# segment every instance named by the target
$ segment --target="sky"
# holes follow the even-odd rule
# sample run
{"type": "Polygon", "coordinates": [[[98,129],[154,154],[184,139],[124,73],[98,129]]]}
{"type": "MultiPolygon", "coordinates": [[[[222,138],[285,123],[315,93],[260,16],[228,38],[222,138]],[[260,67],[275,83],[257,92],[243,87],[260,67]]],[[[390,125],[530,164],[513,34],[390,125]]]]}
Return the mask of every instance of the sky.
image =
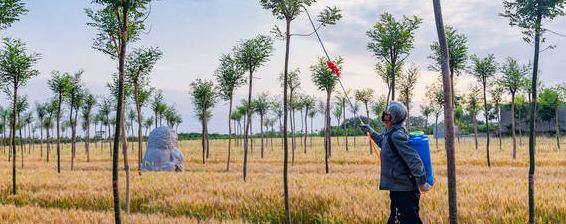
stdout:
{"type": "MultiPolygon", "coordinates": [[[[213,80],[220,56],[231,51],[239,42],[261,34],[268,35],[275,24],[283,27],[283,22],[274,18],[270,12],[262,8],[257,0],[162,0],[151,3],[151,13],[146,22],[149,30],[129,48],[159,46],[163,52],[163,57],[157,64],[151,78],[152,86],[163,91],[166,102],[175,106],[184,120],[178,132],[200,132],[200,124],[195,117],[189,94],[189,83],[198,78],[213,80]]],[[[88,89],[99,97],[109,94],[105,84],[116,71],[116,63],[106,55],[93,49],[92,45],[96,32],[85,24],[89,21],[83,9],[98,7],[89,0],[28,0],[24,3],[30,11],[11,27],[2,31],[1,36],[18,38],[24,41],[30,51],[43,55],[36,67],[41,74],[29,82],[21,91],[33,102],[44,102],[55,95],[46,87],[52,71],[73,72],[84,69],[83,80],[88,89]]],[[[345,58],[343,81],[347,89],[374,88],[377,95],[387,94],[386,86],[373,70],[378,61],[366,47],[370,40],[366,35],[382,13],[389,12],[397,18],[404,16],[417,16],[423,19],[423,23],[416,33],[415,46],[407,60],[417,65],[420,71],[420,78],[415,93],[415,102],[411,109],[412,114],[419,112],[419,105],[427,101],[424,95],[425,87],[436,81],[439,74],[426,69],[433,61],[427,57],[431,54],[430,44],[437,39],[431,1],[399,0],[320,0],[308,10],[315,15],[326,6],[336,6],[342,10],[343,18],[337,25],[323,28],[320,34],[331,56],[341,56],[345,58]]],[[[442,2],[445,24],[452,26],[468,37],[469,53],[484,56],[493,53],[501,63],[507,57],[514,57],[523,63],[528,63],[532,57],[533,47],[522,41],[519,29],[508,25],[508,20],[498,15],[503,9],[501,0],[452,0],[442,2]]],[[[315,37],[292,37],[290,69],[301,69],[301,92],[322,98],[326,95],[313,85],[309,68],[323,53],[315,37]]],[[[546,43],[558,46],[541,54],[541,77],[546,87],[566,82],[564,56],[566,45],[566,38],[546,33],[546,43]]],[[[283,70],[284,60],[284,43],[276,39],[274,54],[266,64],[258,70],[254,84],[254,94],[265,92],[280,97],[282,90],[277,78],[283,70]]],[[[227,102],[219,102],[215,108],[209,126],[210,133],[227,133],[227,102]]],[[[292,33],[310,33],[312,29],[306,17],[302,14],[292,23],[292,33]]],[[[566,34],[566,18],[562,17],[543,25],[556,32],[566,34]]],[[[464,91],[477,82],[465,73],[458,81],[458,91],[464,91]]],[[[247,85],[237,90],[235,102],[239,103],[247,94],[247,85]]],[[[315,121],[315,129],[322,127],[322,117],[315,121]]],[[[6,105],[7,99],[3,94],[0,104],[6,105]]],[[[259,130],[259,125],[254,125],[254,129],[259,130]]]]}

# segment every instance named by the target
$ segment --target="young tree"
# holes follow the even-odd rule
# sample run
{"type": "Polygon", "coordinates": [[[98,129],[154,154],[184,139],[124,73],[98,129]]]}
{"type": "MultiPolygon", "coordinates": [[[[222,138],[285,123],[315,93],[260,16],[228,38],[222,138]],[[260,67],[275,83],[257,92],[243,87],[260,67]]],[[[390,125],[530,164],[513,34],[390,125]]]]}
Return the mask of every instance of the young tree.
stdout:
{"type": "MultiPolygon", "coordinates": [[[[127,44],[132,42],[138,40],[140,35],[145,29],[144,23],[150,11],[148,6],[151,0],[139,0],[135,1],[123,0],[95,0],[92,2],[101,4],[103,8],[95,12],[91,9],[86,9],[86,14],[92,21],[87,24],[96,29],[98,33],[94,41],[93,48],[111,56],[111,58],[118,61],[117,97],[116,114],[116,123],[114,136],[113,169],[113,189],[115,222],[121,224],[118,189],[118,146],[121,134],[124,139],[126,135],[122,133],[124,122],[124,87],[125,67],[127,44]]],[[[129,213],[129,205],[128,194],[126,194],[126,213],[129,213]]],[[[123,150],[127,150],[127,146],[123,144],[123,150]]]]}
{"type": "Polygon", "coordinates": [[[496,80],[495,86],[489,90],[491,96],[492,102],[495,108],[495,112],[497,120],[497,126],[498,124],[497,131],[497,135],[499,139],[499,146],[500,150],[502,149],[501,118],[501,108],[502,96],[504,91],[504,87],[502,87],[496,80]]]}
{"type": "Polygon", "coordinates": [[[248,81],[249,83],[248,89],[247,110],[246,114],[247,118],[246,126],[244,132],[244,151],[243,174],[244,181],[246,180],[247,170],[248,140],[251,127],[250,129],[252,113],[252,96],[254,73],[270,59],[268,58],[272,55],[273,49],[273,41],[267,36],[260,35],[254,38],[244,41],[234,48],[234,56],[236,61],[243,69],[249,73],[248,81]]]}
{"type": "MultiPolygon", "coordinates": [[[[325,58],[319,58],[318,62],[314,65],[311,66],[312,76],[312,80],[319,90],[326,92],[325,115],[325,154],[325,171],[327,175],[329,172],[328,160],[331,149],[331,138],[330,125],[331,127],[330,118],[330,101],[332,92],[336,85],[338,77],[327,67],[325,58]]],[[[338,58],[335,63],[340,69],[342,68],[343,60],[342,58],[338,58]]]]}
{"type": "MultiPolygon", "coordinates": [[[[365,108],[367,118],[370,119],[371,119],[369,113],[369,105],[373,102],[374,94],[374,90],[369,88],[368,89],[356,90],[354,93],[354,94],[356,101],[362,102],[365,108]]],[[[369,153],[372,154],[372,151],[371,140],[368,141],[369,147],[369,153]]]]}
{"type": "Polygon", "coordinates": [[[85,137],[84,135],[85,141],[85,150],[87,157],[87,162],[90,162],[90,125],[92,121],[92,110],[93,108],[96,104],[96,100],[95,96],[89,93],[85,93],[84,103],[82,106],[82,128],[85,133],[85,137]]]}
{"type": "Polygon", "coordinates": [[[530,69],[526,66],[520,66],[516,59],[508,57],[500,69],[502,75],[499,80],[499,84],[511,95],[511,127],[513,146],[513,159],[516,159],[516,131],[515,110],[516,112],[515,103],[517,91],[521,89],[524,82],[525,77],[530,69]]]}
{"type": "Polygon", "coordinates": [[[57,144],[56,148],[57,152],[57,172],[60,173],[60,146],[61,136],[60,129],[61,129],[60,125],[61,113],[61,109],[63,101],[68,95],[71,88],[72,88],[73,78],[70,74],[66,73],[61,73],[57,71],[52,71],[52,78],[48,82],[49,88],[55,93],[57,101],[56,120],[57,144]]]}
{"type": "Polygon", "coordinates": [[[233,102],[234,91],[238,88],[245,84],[245,78],[244,76],[245,72],[239,64],[235,60],[233,56],[228,54],[229,55],[222,55],[220,59],[220,64],[218,68],[215,73],[216,80],[218,84],[220,98],[229,102],[228,125],[229,134],[228,135],[228,155],[227,160],[226,171],[229,171],[230,167],[231,154],[232,132],[232,125],[231,120],[232,116],[233,102]]]}
{"type": "MultiPolygon", "coordinates": [[[[451,88],[453,92],[452,95],[454,98],[456,95],[454,85],[455,80],[454,79],[454,75],[460,75],[465,68],[468,57],[467,52],[468,54],[467,37],[463,34],[459,34],[457,30],[450,26],[445,26],[446,38],[448,47],[449,55],[449,61],[450,65],[449,68],[450,72],[451,88]]],[[[429,58],[434,60],[436,64],[430,66],[429,69],[433,71],[441,71],[442,58],[442,54],[441,49],[439,43],[435,41],[431,45],[430,47],[433,53],[429,58]]],[[[455,99],[453,99],[453,100],[455,104],[455,99]]]]}
{"type": "Polygon", "coordinates": [[[12,25],[12,23],[19,21],[19,16],[24,15],[29,11],[25,8],[25,4],[19,0],[0,0],[0,31],[4,30],[12,25]]]}
{"type": "Polygon", "coordinates": [[[201,122],[202,126],[202,136],[201,140],[202,144],[202,154],[203,164],[205,164],[205,154],[208,154],[209,149],[208,134],[208,120],[212,115],[212,109],[216,103],[217,99],[216,90],[214,85],[212,81],[197,79],[190,84],[191,88],[190,94],[192,98],[193,103],[195,107],[195,112],[197,116],[201,122]]]}
{"type": "Polygon", "coordinates": [[[53,118],[57,111],[57,100],[53,99],[49,100],[46,104],[46,108],[47,116],[46,116],[44,121],[43,126],[46,130],[46,138],[47,142],[46,153],[46,162],[49,162],[51,149],[52,139],[50,133],[50,132],[53,127],[53,118]]]}
{"type": "Polygon", "coordinates": [[[84,100],[84,89],[81,82],[81,75],[83,74],[83,70],[80,70],[72,76],[72,81],[69,87],[67,95],[65,100],[68,101],[70,113],[69,114],[69,122],[71,129],[71,170],[75,169],[74,168],[74,162],[76,155],[76,133],[77,119],[80,107],[82,107],[84,100]]]}
{"type": "Polygon", "coordinates": [[[39,128],[40,132],[40,158],[43,158],[43,145],[44,141],[43,134],[43,128],[44,130],[43,123],[45,122],[45,118],[47,115],[47,105],[45,104],[37,103],[36,101],[35,106],[35,111],[37,118],[37,127],[39,128]]]}
{"type": "Polygon", "coordinates": [[[270,109],[270,106],[269,97],[267,93],[263,93],[259,95],[258,95],[255,100],[252,101],[253,108],[255,113],[257,113],[260,117],[260,123],[261,143],[261,157],[263,160],[264,156],[264,131],[263,126],[264,122],[264,118],[270,109]]]}
{"type": "Polygon", "coordinates": [[[456,169],[455,164],[454,129],[454,99],[453,80],[451,79],[450,66],[450,54],[445,31],[440,0],[433,0],[433,5],[435,20],[441,55],[440,59],[440,70],[442,74],[444,105],[445,142],[445,146],[447,158],[448,193],[449,209],[449,217],[450,223],[457,223],[456,169]]]}
{"type": "Polygon", "coordinates": [[[434,108],[430,105],[426,105],[422,104],[424,105],[420,105],[421,114],[425,117],[425,130],[428,130],[428,122],[430,115],[434,112],[434,108]]]}
{"type": "Polygon", "coordinates": [[[529,134],[529,223],[535,223],[534,183],[535,161],[535,125],[536,119],[537,89],[539,66],[540,42],[545,40],[542,36],[545,30],[542,25],[544,19],[551,20],[558,16],[564,15],[564,10],[565,0],[549,0],[545,1],[539,0],[512,0],[503,2],[505,11],[501,15],[510,19],[510,26],[517,26],[522,29],[523,36],[523,40],[531,44],[534,39],[534,55],[532,75],[531,85],[532,93],[532,100],[530,113],[529,134]]]}
{"type": "Polygon", "coordinates": [[[561,92],[561,89],[558,87],[554,87],[552,88],[544,88],[540,95],[540,99],[539,103],[540,107],[539,111],[542,115],[540,116],[542,120],[551,120],[553,117],[555,120],[555,135],[556,139],[557,149],[560,149],[560,110],[564,104],[564,96],[561,92]]]}
{"type": "Polygon", "coordinates": [[[398,85],[400,89],[400,97],[402,102],[406,105],[407,109],[407,119],[406,123],[407,129],[410,133],[410,111],[413,93],[420,75],[417,67],[414,63],[406,71],[406,72],[400,76],[399,84],[398,85]]]}
{"type": "Polygon", "coordinates": [[[25,45],[21,40],[6,38],[3,41],[3,47],[0,51],[0,82],[2,85],[5,93],[11,98],[12,110],[10,121],[11,138],[10,142],[12,154],[12,194],[16,195],[17,191],[16,184],[16,150],[15,133],[17,121],[16,113],[17,109],[18,90],[25,85],[32,78],[38,75],[38,71],[33,68],[39,59],[40,55],[33,53],[28,53],[25,45]]]}
{"type": "MultiPolygon", "coordinates": [[[[284,78],[283,83],[286,84],[289,73],[290,43],[292,36],[310,36],[317,31],[307,35],[293,34],[291,32],[291,24],[301,13],[303,8],[310,20],[310,16],[306,8],[316,2],[316,0],[295,0],[291,1],[271,0],[260,0],[262,7],[272,12],[272,13],[277,19],[285,21],[286,26],[284,34],[276,25],[274,31],[279,38],[285,39],[286,51],[285,49],[284,78]]],[[[283,179],[284,185],[285,213],[286,223],[290,223],[291,221],[289,205],[289,200],[287,176],[288,168],[288,142],[287,135],[288,109],[287,86],[283,85],[283,136],[284,158],[283,179]]],[[[341,18],[340,9],[328,7],[320,14],[318,22],[320,22],[318,29],[324,26],[333,25],[341,18]]],[[[314,27],[314,24],[311,19],[311,23],[314,27]]]]}
{"type": "MultiPolygon", "coordinates": [[[[304,124],[303,137],[303,148],[305,155],[306,153],[307,138],[308,128],[308,120],[309,115],[311,112],[316,110],[316,99],[314,96],[304,95],[301,98],[301,103],[304,107],[305,109],[304,124]]],[[[312,129],[312,125],[311,123],[311,127],[312,129]]]]}
{"type": "Polygon", "coordinates": [[[483,95],[484,113],[486,125],[486,151],[488,167],[491,165],[490,160],[489,146],[490,144],[489,111],[489,107],[487,99],[487,90],[488,86],[491,82],[492,77],[496,74],[497,70],[497,64],[495,61],[495,57],[492,53],[486,57],[482,58],[475,55],[471,55],[472,64],[471,73],[481,84],[483,88],[483,95]]]}
{"type": "Polygon", "coordinates": [[[138,174],[141,175],[141,165],[143,152],[142,135],[142,108],[151,94],[151,89],[148,89],[149,83],[149,76],[158,60],[160,60],[162,56],[162,51],[157,47],[144,49],[138,48],[133,50],[128,56],[126,60],[126,65],[125,78],[127,83],[133,87],[132,97],[135,103],[136,111],[136,116],[138,127],[138,174]]]}
{"type": "MultiPolygon", "coordinates": [[[[348,136],[348,130],[346,116],[346,102],[347,100],[346,95],[349,94],[350,90],[346,90],[346,92],[344,93],[340,91],[336,91],[336,97],[335,97],[337,102],[341,107],[343,119],[344,123],[343,122],[342,128],[344,133],[344,137],[345,149],[348,153],[349,149],[348,136]]],[[[316,113],[312,115],[314,116],[317,114],[316,113]]]]}
{"type": "Polygon", "coordinates": [[[296,107],[300,107],[295,95],[297,90],[299,89],[301,84],[299,74],[300,76],[300,69],[295,69],[287,74],[286,83],[284,83],[285,77],[285,73],[282,73],[279,78],[282,83],[282,87],[285,87],[289,89],[289,97],[288,101],[289,103],[288,107],[290,114],[291,135],[292,161],[291,159],[293,165],[295,158],[296,142],[295,131],[296,126],[295,117],[295,109],[299,109],[296,107]]]}
{"type": "MultiPolygon", "coordinates": [[[[373,29],[366,33],[371,40],[367,46],[370,51],[390,69],[386,70],[393,73],[398,71],[398,66],[400,66],[408,56],[410,51],[414,48],[415,33],[423,20],[415,16],[411,18],[407,17],[403,17],[402,21],[397,21],[390,13],[385,13],[380,16],[380,20],[374,25],[373,29]]],[[[395,101],[396,79],[397,74],[389,75],[391,82],[387,84],[391,87],[391,99],[395,101]]]]}
{"type": "Polygon", "coordinates": [[[478,141],[477,137],[478,133],[478,127],[477,116],[480,110],[479,95],[479,93],[480,89],[476,86],[474,86],[470,91],[467,97],[466,104],[466,108],[465,106],[466,111],[471,118],[472,119],[474,136],[475,144],[475,148],[477,151],[478,147],[478,141]]]}
{"type": "Polygon", "coordinates": [[[439,146],[438,139],[439,133],[438,126],[438,122],[439,118],[442,113],[442,109],[445,101],[444,100],[444,92],[441,85],[439,83],[435,83],[435,84],[428,86],[425,95],[428,100],[428,105],[430,106],[435,117],[435,124],[433,133],[435,138],[436,146],[436,151],[439,151],[439,146]]]}

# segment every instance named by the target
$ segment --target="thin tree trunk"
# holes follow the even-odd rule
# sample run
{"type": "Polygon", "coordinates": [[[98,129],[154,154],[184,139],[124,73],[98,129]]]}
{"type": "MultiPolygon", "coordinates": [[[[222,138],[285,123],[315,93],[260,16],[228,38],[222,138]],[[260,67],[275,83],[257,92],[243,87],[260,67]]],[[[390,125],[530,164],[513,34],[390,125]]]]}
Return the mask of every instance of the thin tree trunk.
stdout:
{"type": "Polygon", "coordinates": [[[307,151],[306,146],[307,148],[307,142],[308,124],[308,115],[309,109],[307,106],[305,109],[304,123],[303,138],[303,145],[304,153],[305,155],[307,151]]]}
{"type": "Polygon", "coordinates": [[[229,105],[228,122],[229,133],[228,136],[228,149],[227,158],[226,171],[229,171],[230,169],[231,150],[232,136],[232,124],[231,120],[232,114],[232,106],[233,102],[232,97],[232,93],[230,93],[229,105]]]}
{"type": "Polygon", "coordinates": [[[450,67],[448,46],[444,29],[440,0],[433,0],[433,4],[435,19],[439,42],[442,54],[441,66],[443,78],[444,100],[444,112],[445,134],[445,144],[447,159],[448,192],[449,212],[449,217],[450,223],[454,224],[457,223],[457,203],[456,180],[455,151],[454,140],[454,119],[453,84],[450,74],[450,67]]]}
{"type": "Polygon", "coordinates": [[[17,115],[16,117],[17,107],[17,84],[14,84],[14,93],[13,97],[12,114],[11,125],[10,129],[11,135],[10,139],[12,148],[12,195],[16,195],[17,191],[16,182],[16,154],[15,131],[16,123],[17,115]]]}
{"type": "Polygon", "coordinates": [[[283,111],[284,115],[283,126],[283,139],[284,155],[283,180],[284,196],[285,218],[285,223],[290,224],[291,220],[289,202],[288,179],[288,148],[287,129],[288,115],[287,106],[288,108],[287,95],[288,68],[289,62],[290,38],[290,27],[292,18],[286,18],[286,45],[285,58],[283,88],[283,111]]]}
{"type": "Polygon", "coordinates": [[[536,121],[536,115],[537,93],[537,83],[539,64],[540,43],[541,33],[541,28],[542,12],[541,8],[543,3],[539,0],[540,1],[536,1],[537,9],[537,13],[535,25],[535,49],[534,56],[532,81],[531,85],[532,99],[530,114],[529,135],[529,182],[528,186],[529,190],[528,194],[529,196],[529,223],[535,223],[535,213],[534,190],[535,159],[535,149],[536,135],[535,137],[536,127],[535,123],[536,121]]]}
{"type": "Polygon", "coordinates": [[[246,118],[244,134],[244,150],[243,171],[243,180],[246,181],[247,172],[248,146],[249,142],[248,142],[250,130],[251,118],[252,113],[251,108],[252,92],[253,76],[253,72],[249,70],[249,83],[248,96],[246,118]]]}
{"type": "Polygon", "coordinates": [[[515,92],[511,92],[511,121],[512,143],[512,147],[513,151],[512,152],[512,157],[514,161],[516,158],[516,146],[517,148],[516,139],[516,129],[515,110],[515,92]]]}
{"type": "MultiPolygon", "coordinates": [[[[128,154],[128,147],[127,134],[125,129],[124,120],[125,120],[124,116],[122,116],[121,125],[121,141],[123,156],[124,168],[126,179],[125,202],[126,200],[125,207],[126,214],[130,214],[130,172],[128,154]]],[[[122,111],[124,111],[124,104],[122,104],[122,111]]]]}
{"type": "Polygon", "coordinates": [[[59,173],[61,172],[60,167],[60,123],[61,109],[62,97],[62,93],[59,93],[58,107],[57,112],[56,122],[57,142],[56,151],[57,149],[57,172],[59,173]]]}
{"type": "Polygon", "coordinates": [[[478,139],[477,137],[478,133],[478,129],[477,125],[478,127],[477,120],[476,116],[473,116],[472,119],[473,124],[474,136],[475,146],[475,150],[478,150],[478,139]]]}
{"type": "Polygon", "coordinates": [[[330,107],[331,91],[327,90],[326,110],[325,113],[325,171],[327,175],[329,172],[329,166],[328,162],[330,155],[331,157],[330,151],[331,153],[331,146],[330,127],[331,123],[330,122],[330,107]]]}
{"type": "Polygon", "coordinates": [[[490,134],[489,117],[487,99],[487,85],[486,81],[484,81],[483,88],[483,92],[484,108],[484,112],[486,123],[486,150],[487,162],[489,168],[491,166],[490,159],[490,134]]]}
{"type": "Polygon", "coordinates": [[[557,149],[560,150],[560,118],[559,107],[557,107],[555,111],[555,125],[556,129],[555,133],[556,137],[557,149]]]}
{"type": "Polygon", "coordinates": [[[343,127],[345,138],[345,147],[347,153],[349,151],[348,138],[348,132],[346,116],[346,111],[345,102],[342,102],[342,106],[343,114],[344,123],[343,127]]]}
{"type": "Polygon", "coordinates": [[[264,137],[263,120],[263,116],[265,115],[261,114],[260,115],[260,124],[261,140],[261,159],[265,158],[264,157],[264,137]]]}

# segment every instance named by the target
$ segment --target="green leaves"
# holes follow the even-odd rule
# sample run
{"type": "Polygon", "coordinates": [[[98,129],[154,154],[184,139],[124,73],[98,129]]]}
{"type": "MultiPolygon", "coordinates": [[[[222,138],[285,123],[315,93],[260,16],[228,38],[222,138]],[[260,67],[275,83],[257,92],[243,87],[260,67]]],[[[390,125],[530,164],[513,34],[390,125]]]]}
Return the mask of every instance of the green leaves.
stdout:
{"type": "Polygon", "coordinates": [[[12,96],[12,91],[26,84],[27,81],[40,73],[36,70],[32,68],[40,58],[40,55],[35,53],[28,53],[24,43],[18,39],[4,38],[3,41],[3,47],[0,51],[0,83],[3,84],[5,92],[10,96],[12,96]]]}
{"type": "Polygon", "coordinates": [[[415,37],[414,33],[422,22],[422,19],[415,17],[410,18],[405,16],[401,21],[397,21],[390,13],[383,13],[381,16],[379,21],[374,25],[373,29],[367,32],[367,36],[371,38],[371,42],[369,42],[367,46],[369,50],[373,52],[376,57],[389,63],[393,60],[397,60],[405,57],[413,47],[415,37]]]}
{"type": "Polygon", "coordinates": [[[534,37],[535,29],[539,29],[544,32],[544,29],[537,24],[542,24],[540,21],[537,23],[537,18],[540,14],[540,20],[548,19],[552,19],[558,16],[564,16],[564,8],[566,1],[564,0],[516,0],[512,1],[503,1],[504,12],[499,15],[509,19],[509,24],[512,26],[517,26],[523,29],[522,33],[524,34],[523,40],[530,43],[534,37]]]}
{"type": "Polygon", "coordinates": [[[148,48],[137,48],[132,51],[128,56],[126,60],[126,66],[125,77],[127,82],[133,85],[144,86],[148,84],[149,80],[149,75],[152,71],[156,63],[161,59],[163,54],[159,47],[152,47],[148,48]]]}
{"type": "Polygon", "coordinates": [[[273,43],[272,39],[267,36],[260,35],[255,38],[247,40],[242,42],[237,46],[233,49],[235,61],[245,70],[251,73],[254,72],[266,62],[268,61],[273,52],[273,43]]]}
{"type": "Polygon", "coordinates": [[[11,24],[17,21],[19,21],[19,16],[27,13],[29,11],[25,8],[25,4],[23,3],[19,0],[0,0],[0,30],[3,30],[11,26],[11,24]]]}
{"type": "Polygon", "coordinates": [[[93,43],[93,48],[111,56],[113,59],[118,58],[118,52],[121,44],[124,44],[137,41],[139,39],[139,35],[145,30],[145,20],[150,11],[149,6],[150,0],[96,0],[92,2],[103,5],[102,9],[95,11],[92,9],[85,9],[86,15],[92,20],[86,24],[96,29],[97,33],[93,43]],[[121,19],[124,18],[124,9],[126,9],[128,21],[126,27],[121,19]],[[122,34],[124,34],[124,39],[127,43],[122,43],[122,34]]]}
{"type": "Polygon", "coordinates": [[[294,20],[300,13],[301,8],[304,7],[309,6],[316,2],[316,0],[260,0],[260,3],[264,9],[270,10],[276,18],[281,19],[294,20]]]}
{"type": "MultiPolygon", "coordinates": [[[[333,91],[335,87],[338,78],[327,66],[327,60],[322,56],[315,65],[311,66],[312,80],[315,85],[319,90],[324,91],[333,91]]],[[[343,58],[339,57],[339,58],[333,62],[342,70],[343,58]]]]}
{"type": "Polygon", "coordinates": [[[336,7],[331,7],[327,6],[320,14],[318,20],[323,26],[331,25],[335,25],[342,17],[341,13],[340,15],[341,10],[340,10],[336,7]]]}
{"type": "Polygon", "coordinates": [[[481,58],[475,55],[471,56],[472,65],[470,69],[470,73],[479,81],[484,85],[486,85],[489,78],[494,76],[497,71],[497,64],[495,60],[495,56],[493,54],[489,54],[487,57],[481,58]]]}
{"type": "Polygon", "coordinates": [[[220,97],[225,100],[231,100],[235,89],[245,84],[246,80],[244,75],[245,71],[242,66],[238,63],[232,55],[226,54],[221,56],[220,64],[215,73],[216,81],[217,81],[219,90],[218,91],[220,97]]]}
{"type": "MultiPolygon", "coordinates": [[[[468,59],[467,52],[468,54],[467,37],[463,34],[459,34],[456,29],[450,26],[446,26],[445,30],[448,47],[449,51],[450,59],[450,67],[451,71],[458,75],[465,68],[467,59],[468,59]]],[[[433,53],[429,58],[433,59],[436,64],[430,66],[430,70],[435,71],[440,71],[441,59],[441,50],[439,44],[435,40],[430,47],[433,53]]]]}
{"type": "Polygon", "coordinates": [[[52,78],[48,81],[48,85],[51,90],[58,96],[67,97],[73,87],[73,77],[68,73],[61,73],[58,71],[54,71],[50,74],[52,74],[52,78]]]}
{"type": "Polygon", "coordinates": [[[523,65],[523,66],[519,65],[516,59],[508,57],[505,63],[501,66],[500,71],[502,75],[498,81],[499,85],[505,88],[509,93],[513,94],[515,93],[524,86],[526,76],[527,76],[531,69],[530,66],[523,65]]]}
{"type": "Polygon", "coordinates": [[[203,120],[212,116],[212,110],[211,112],[212,107],[216,104],[217,96],[215,91],[215,87],[212,81],[197,79],[190,84],[191,88],[190,93],[193,103],[195,106],[195,111],[199,119],[203,120]]]}

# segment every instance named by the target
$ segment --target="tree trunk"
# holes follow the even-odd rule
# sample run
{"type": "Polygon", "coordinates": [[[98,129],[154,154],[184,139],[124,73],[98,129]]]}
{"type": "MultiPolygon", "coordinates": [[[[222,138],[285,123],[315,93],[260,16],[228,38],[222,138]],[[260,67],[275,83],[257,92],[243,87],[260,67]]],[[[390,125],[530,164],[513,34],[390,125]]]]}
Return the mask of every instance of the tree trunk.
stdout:
{"type": "Polygon", "coordinates": [[[436,113],[435,120],[435,135],[434,133],[435,139],[436,151],[439,151],[439,147],[438,136],[439,135],[438,130],[438,125],[439,113],[436,113]]]}
{"type": "MultiPolygon", "coordinates": [[[[130,172],[128,156],[128,145],[127,136],[124,123],[125,119],[123,115],[121,122],[118,122],[122,124],[121,127],[121,141],[123,156],[124,168],[126,179],[125,200],[126,201],[125,206],[125,210],[128,215],[130,212],[130,172]]],[[[124,111],[124,104],[122,104],[122,111],[124,111]]]]}
{"type": "Polygon", "coordinates": [[[59,173],[61,172],[60,167],[60,123],[61,109],[62,97],[62,93],[59,93],[58,106],[56,120],[57,143],[56,147],[57,153],[57,172],[59,173]]]}
{"type": "Polygon", "coordinates": [[[14,90],[12,110],[12,116],[10,128],[11,135],[10,142],[11,140],[12,152],[12,195],[16,195],[17,191],[16,182],[16,152],[15,133],[16,122],[17,116],[16,118],[17,106],[17,85],[18,84],[14,83],[14,90]]]}
{"type": "Polygon", "coordinates": [[[307,151],[306,147],[307,143],[308,123],[308,116],[309,108],[307,107],[305,108],[304,125],[304,130],[303,137],[304,135],[303,141],[303,145],[304,153],[305,155],[307,151]]]}
{"type": "Polygon", "coordinates": [[[344,122],[343,129],[345,137],[345,147],[347,153],[349,151],[348,138],[348,132],[346,116],[346,111],[345,102],[342,102],[341,107],[342,105],[343,115],[344,122]]]}
{"type": "Polygon", "coordinates": [[[486,150],[487,162],[489,168],[491,164],[490,161],[490,132],[488,107],[487,100],[487,88],[486,86],[487,84],[485,80],[483,83],[483,92],[484,108],[484,112],[486,123],[486,150]]]}
{"type": "Polygon", "coordinates": [[[290,39],[290,27],[292,18],[286,18],[286,45],[285,58],[283,88],[283,124],[283,139],[284,155],[283,180],[284,196],[285,218],[285,223],[290,224],[291,220],[289,202],[288,179],[288,144],[287,133],[288,113],[287,109],[288,105],[287,98],[287,93],[288,69],[289,61],[290,39]]]}
{"type": "Polygon", "coordinates": [[[243,171],[243,177],[244,183],[246,180],[247,172],[248,146],[249,142],[248,142],[250,130],[251,118],[251,112],[252,114],[251,108],[252,92],[253,76],[253,72],[249,70],[249,83],[248,96],[246,118],[244,134],[244,150],[243,171]]]}
{"type": "Polygon", "coordinates": [[[50,128],[46,128],[46,161],[48,164],[50,157],[51,145],[50,128]]]}
{"type": "Polygon", "coordinates": [[[90,162],[90,120],[87,120],[86,123],[85,138],[85,151],[87,155],[87,162],[90,162]]]}
{"type": "Polygon", "coordinates": [[[449,212],[449,217],[450,223],[454,224],[457,223],[457,203],[456,180],[455,151],[454,140],[454,108],[452,82],[450,74],[450,69],[448,45],[446,39],[446,35],[444,29],[440,0],[433,0],[433,4],[435,19],[439,42],[442,54],[441,66],[442,70],[444,95],[444,112],[445,134],[445,144],[447,159],[448,192],[449,212]]]}
{"type": "Polygon", "coordinates": [[[515,92],[511,92],[511,120],[512,144],[512,157],[514,161],[516,158],[516,146],[517,148],[516,139],[516,129],[515,110],[515,92]]]}
{"type": "Polygon", "coordinates": [[[478,136],[477,138],[478,132],[477,115],[477,114],[474,116],[472,116],[473,127],[474,133],[475,149],[476,150],[478,150],[478,136]]]}
{"type": "Polygon", "coordinates": [[[557,149],[560,150],[560,112],[559,114],[560,107],[557,107],[555,110],[555,124],[556,130],[555,132],[557,145],[557,149]]]}
{"type": "Polygon", "coordinates": [[[229,171],[230,169],[231,150],[232,136],[232,124],[231,120],[232,114],[232,106],[233,102],[232,97],[232,93],[230,93],[229,105],[228,122],[229,133],[228,136],[228,149],[227,158],[226,171],[229,171]]]}
{"type": "Polygon", "coordinates": [[[528,186],[529,190],[528,194],[529,196],[529,223],[535,223],[535,213],[534,190],[535,159],[535,144],[536,138],[535,134],[536,130],[535,128],[536,116],[537,92],[537,80],[539,66],[539,62],[541,27],[542,13],[541,6],[542,2],[540,1],[536,1],[537,5],[537,13],[535,25],[535,49],[534,56],[532,81],[531,85],[532,99],[530,114],[529,135],[529,182],[528,186]]]}
{"type": "MultiPolygon", "coordinates": [[[[371,123],[371,119],[369,115],[369,110],[368,105],[369,104],[365,103],[366,115],[369,120],[369,123],[371,123]]],[[[368,139],[369,149],[369,154],[371,155],[373,153],[372,148],[372,140],[370,139],[368,139]]],[[[408,128],[407,130],[409,130],[408,128]]]]}
{"type": "Polygon", "coordinates": [[[202,154],[202,159],[204,165],[206,162],[206,149],[205,132],[205,121],[203,116],[201,119],[202,130],[201,131],[201,136],[202,154]]]}
{"type": "MultiPolygon", "coordinates": [[[[70,111],[70,115],[69,119],[71,127],[71,170],[74,170],[74,166],[75,152],[76,148],[75,147],[75,125],[73,121],[73,107],[71,104],[70,111]]],[[[73,99],[70,100],[73,101],[73,99]]],[[[76,110],[75,112],[77,112],[76,110]]],[[[72,105],[72,102],[71,103],[72,105]]]]}
{"type": "MultiPolygon", "coordinates": [[[[292,148],[292,160],[291,164],[294,165],[295,159],[296,140],[295,135],[295,120],[294,105],[292,105],[293,103],[293,92],[295,92],[291,89],[290,94],[289,100],[290,100],[291,107],[290,112],[291,110],[291,116],[290,120],[291,124],[291,134],[292,144],[291,142],[292,148]]],[[[289,87],[291,88],[293,87],[289,87]]]]}
{"type": "Polygon", "coordinates": [[[264,157],[264,134],[263,121],[263,117],[264,115],[260,113],[260,124],[261,140],[261,159],[265,158],[264,157]]]}
{"type": "Polygon", "coordinates": [[[329,166],[328,161],[330,156],[331,148],[330,126],[331,125],[330,120],[331,119],[330,114],[330,107],[331,91],[327,90],[326,108],[325,115],[325,171],[327,175],[329,172],[329,166]]]}

